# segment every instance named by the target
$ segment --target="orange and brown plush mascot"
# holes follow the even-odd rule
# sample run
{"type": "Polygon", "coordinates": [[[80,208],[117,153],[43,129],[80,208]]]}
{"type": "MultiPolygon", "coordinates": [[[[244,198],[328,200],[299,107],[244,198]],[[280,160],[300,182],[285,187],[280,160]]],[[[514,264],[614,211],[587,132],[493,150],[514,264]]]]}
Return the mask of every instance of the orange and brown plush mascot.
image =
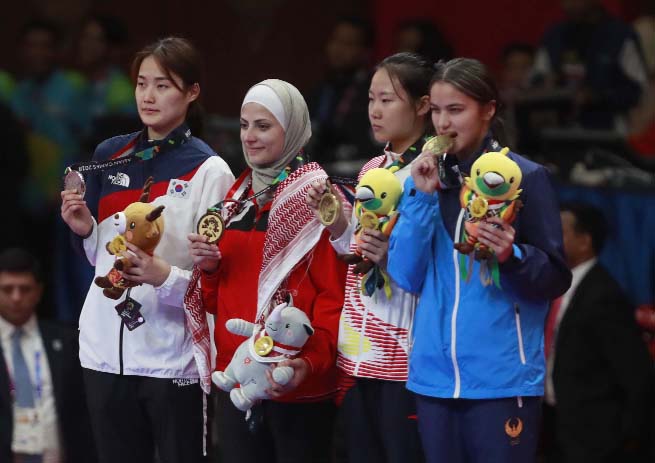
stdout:
{"type": "Polygon", "coordinates": [[[102,288],[105,296],[112,299],[119,299],[125,290],[141,284],[125,279],[120,272],[129,269],[132,265],[128,257],[121,255],[127,251],[126,243],[132,243],[143,251],[151,255],[160,241],[164,231],[164,223],[162,212],[165,206],[156,207],[149,203],[150,188],[153,182],[152,176],[146,180],[139,202],[132,203],[122,212],[116,213],[112,219],[119,235],[105,245],[107,250],[110,254],[117,256],[113,268],[104,276],[95,278],[94,283],[102,288]]]}

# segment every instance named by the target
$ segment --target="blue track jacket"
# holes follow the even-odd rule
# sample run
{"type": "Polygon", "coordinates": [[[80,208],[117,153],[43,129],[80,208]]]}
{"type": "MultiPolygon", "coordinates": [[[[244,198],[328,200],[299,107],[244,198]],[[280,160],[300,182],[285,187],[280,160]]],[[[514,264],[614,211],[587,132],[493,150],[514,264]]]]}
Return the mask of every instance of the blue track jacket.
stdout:
{"type": "MultiPolygon", "coordinates": [[[[544,322],[548,311],[549,301],[564,293],[570,284],[571,275],[564,261],[560,217],[555,195],[544,167],[511,152],[509,157],[517,162],[523,173],[521,199],[524,204],[512,226],[516,229],[514,256],[500,266],[500,289],[493,285],[483,286],[479,277],[479,263],[475,262],[469,281],[460,281],[458,253],[454,248],[453,236],[458,236],[462,219],[458,187],[429,195],[417,190],[411,177],[407,179],[400,207],[400,218],[391,236],[388,263],[389,275],[405,290],[420,294],[414,326],[414,342],[410,357],[408,388],[416,393],[432,397],[481,399],[542,395],[545,367],[543,345],[544,322]]],[[[459,167],[468,172],[475,157],[459,167]]]]}

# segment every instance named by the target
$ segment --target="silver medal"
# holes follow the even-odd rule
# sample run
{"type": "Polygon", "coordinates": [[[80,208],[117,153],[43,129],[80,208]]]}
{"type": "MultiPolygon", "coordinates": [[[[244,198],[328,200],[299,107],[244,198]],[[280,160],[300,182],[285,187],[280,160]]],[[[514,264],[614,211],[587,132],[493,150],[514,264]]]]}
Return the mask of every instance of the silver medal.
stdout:
{"type": "Polygon", "coordinates": [[[64,177],[64,190],[74,190],[82,197],[84,197],[86,191],[86,187],[84,179],[82,174],[77,171],[73,170],[67,170],[64,177]]]}

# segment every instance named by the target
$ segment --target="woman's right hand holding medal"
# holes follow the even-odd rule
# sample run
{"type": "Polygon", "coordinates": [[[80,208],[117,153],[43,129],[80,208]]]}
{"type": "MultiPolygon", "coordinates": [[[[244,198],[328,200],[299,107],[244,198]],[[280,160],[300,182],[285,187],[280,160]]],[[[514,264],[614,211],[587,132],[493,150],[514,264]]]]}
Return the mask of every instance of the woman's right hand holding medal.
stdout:
{"type": "Polygon", "coordinates": [[[206,273],[212,273],[216,271],[220,262],[221,254],[217,244],[207,244],[208,237],[194,233],[188,234],[189,246],[189,251],[194,264],[199,268],[206,273]]]}
{"type": "Polygon", "coordinates": [[[423,151],[412,164],[411,174],[417,189],[425,193],[430,194],[434,192],[438,189],[439,181],[439,173],[436,160],[433,154],[428,151],[423,151]]]}
{"type": "Polygon", "coordinates": [[[343,207],[340,207],[340,196],[326,180],[313,182],[307,192],[306,198],[306,202],[310,209],[313,210],[318,219],[324,224],[334,239],[339,238],[345,231],[348,227],[348,221],[343,212],[343,207]]]}
{"type": "Polygon", "coordinates": [[[76,190],[65,190],[61,192],[62,203],[61,208],[61,216],[64,221],[74,233],[82,237],[86,237],[90,235],[93,229],[93,217],[88,207],[81,194],[76,190]]]}

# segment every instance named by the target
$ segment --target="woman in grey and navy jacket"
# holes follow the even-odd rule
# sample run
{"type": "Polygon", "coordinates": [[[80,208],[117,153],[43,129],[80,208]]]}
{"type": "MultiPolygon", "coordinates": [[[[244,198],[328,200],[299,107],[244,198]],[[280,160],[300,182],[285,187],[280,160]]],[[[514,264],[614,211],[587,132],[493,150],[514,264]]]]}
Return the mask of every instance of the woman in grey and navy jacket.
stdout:
{"type": "MultiPolygon", "coordinates": [[[[414,344],[410,355],[408,388],[416,394],[419,426],[427,462],[534,462],[539,425],[540,407],[544,378],[543,328],[550,301],[565,292],[572,277],[564,261],[560,220],[555,196],[544,168],[514,153],[508,155],[522,170],[521,197],[524,205],[511,225],[498,218],[480,222],[478,240],[493,250],[499,262],[499,285],[484,285],[477,276],[481,266],[475,261],[470,281],[461,279],[459,254],[453,247],[459,236],[463,221],[459,181],[448,185],[439,180],[439,167],[432,156],[426,153],[415,162],[400,205],[400,218],[391,237],[388,266],[390,275],[404,289],[421,295],[414,326],[414,344]]],[[[432,119],[437,134],[454,136],[454,143],[447,156],[460,171],[468,173],[474,161],[485,151],[500,151],[495,128],[498,97],[496,87],[485,67],[475,60],[459,58],[439,64],[430,88],[432,119]]]]}

